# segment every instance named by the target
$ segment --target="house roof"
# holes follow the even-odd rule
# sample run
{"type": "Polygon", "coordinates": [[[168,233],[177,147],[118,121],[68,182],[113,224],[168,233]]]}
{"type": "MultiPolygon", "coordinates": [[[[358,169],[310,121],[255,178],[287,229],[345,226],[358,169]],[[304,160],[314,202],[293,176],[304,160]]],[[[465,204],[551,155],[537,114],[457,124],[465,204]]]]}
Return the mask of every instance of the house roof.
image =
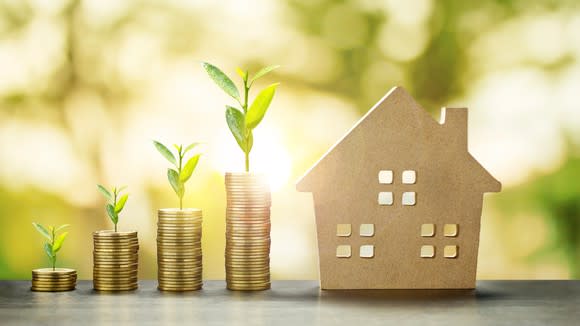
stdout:
{"type": "Polygon", "coordinates": [[[409,122],[415,124],[414,128],[425,130],[431,130],[435,133],[448,136],[446,139],[458,146],[463,146],[470,172],[480,185],[483,192],[497,192],[501,190],[501,183],[497,180],[468,152],[467,143],[467,108],[442,108],[441,124],[434,120],[429,113],[422,108],[402,87],[394,87],[379,101],[339,140],[299,179],[296,186],[298,191],[312,192],[317,181],[317,175],[322,173],[326,161],[331,153],[353,147],[348,145],[349,139],[353,133],[362,128],[374,128],[373,124],[380,123],[377,119],[381,119],[397,117],[401,123],[409,124],[409,122]]]}

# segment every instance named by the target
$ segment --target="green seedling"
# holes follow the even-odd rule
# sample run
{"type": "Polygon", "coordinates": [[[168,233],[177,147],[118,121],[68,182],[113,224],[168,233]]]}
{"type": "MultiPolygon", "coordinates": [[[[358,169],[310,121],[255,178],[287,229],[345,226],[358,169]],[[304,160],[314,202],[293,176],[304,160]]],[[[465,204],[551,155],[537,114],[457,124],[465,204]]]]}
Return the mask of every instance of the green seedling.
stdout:
{"type": "Polygon", "coordinates": [[[185,184],[191,177],[198,163],[201,154],[197,154],[188,159],[186,163],[183,164],[185,156],[188,152],[198,145],[200,143],[193,143],[184,148],[182,145],[173,145],[176,150],[177,155],[175,155],[164,145],[157,141],[153,141],[155,147],[168,161],[174,165],[175,169],[171,168],[168,168],[167,173],[168,180],[171,186],[179,198],[179,205],[180,209],[183,209],[183,197],[185,193],[185,184]]]}
{"type": "Polygon", "coordinates": [[[49,241],[44,244],[44,250],[47,255],[54,271],[56,267],[57,254],[60,250],[65,239],[69,232],[58,233],[69,226],[69,224],[65,224],[58,227],[51,226],[45,227],[40,224],[33,222],[32,224],[41,235],[45,237],[49,241]]]}
{"type": "Polygon", "coordinates": [[[236,71],[243,81],[243,98],[241,98],[237,87],[229,77],[217,67],[204,61],[202,65],[212,80],[227,94],[236,100],[239,107],[235,107],[226,105],[226,121],[231,132],[239,146],[245,154],[245,169],[248,173],[250,169],[249,155],[253,145],[253,131],[259,124],[262,120],[275,94],[278,83],[271,84],[258,93],[253,102],[249,105],[248,99],[251,88],[256,80],[264,76],[279,67],[278,65],[270,66],[263,68],[250,78],[249,72],[241,69],[237,67],[236,71]]]}
{"type": "Polygon", "coordinates": [[[123,209],[128,199],[128,194],[121,195],[122,191],[128,187],[124,186],[119,188],[115,187],[110,191],[101,185],[97,185],[98,190],[100,191],[107,200],[106,209],[107,214],[113,223],[114,225],[114,231],[117,232],[117,226],[119,219],[119,215],[123,209]]]}

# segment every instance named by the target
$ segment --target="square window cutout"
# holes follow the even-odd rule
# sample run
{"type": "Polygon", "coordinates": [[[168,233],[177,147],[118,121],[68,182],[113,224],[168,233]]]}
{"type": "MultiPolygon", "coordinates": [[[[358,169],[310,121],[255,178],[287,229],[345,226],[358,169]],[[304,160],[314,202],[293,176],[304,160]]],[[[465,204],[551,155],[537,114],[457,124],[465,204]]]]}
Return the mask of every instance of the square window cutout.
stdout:
{"type": "Polygon", "coordinates": [[[414,192],[404,192],[402,196],[402,205],[407,206],[414,206],[416,203],[416,193],[414,192]]]}
{"type": "Polygon", "coordinates": [[[447,237],[456,237],[458,234],[458,225],[456,224],[445,224],[444,227],[444,236],[447,237]]]}
{"type": "Polygon", "coordinates": [[[369,237],[370,237],[374,236],[374,232],[375,232],[374,228],[374,224],[361,224],[360,227],[360,236],[369,237]]]}
{"type": "Polygon", "coordinates": [[[412,170],[404,170],[402,174],[402,183],[405,184],[415,184],[416,182],[416,171],[412,170]]]}
{"type": "Polygon", "coordinates": [[[351,234],[351,224],[337,224],[337,236],[342,237],[349,237],[351,234]]]}
{"type": "Polygon", "coordinates": [[[389,205],[387,206],[393,205],[393,193],[391,192],[380,192],[378,196],[378,201],[379,205],[389,205]]]}
{"type": "Polygon", "coordinates": [[[425,258],[433,258],[435,255],[435,247],[431,245],[424,245],[421,247],[420,256],[420,257],[425,258]]]}
{"type": "Polygon", "coordinates": [[[444,247],[444,257],[447,258],[457,258],[458,252],[458,247],[454,245],[449,245],[444,247]]]}
{"type": "Polygon", "coordinates": [[[433,237],[435,234],[435,225],[433,224],[422,224],[421,227],[421,236],[424,237],[433,237]]]}
{"type": "Polygon", "coordinates": [[[374,256],[374,245],[363,245],[361,246],[360,247],[359,256],[362,258],[373,258],[374,256]]]}
{"type": "Polygon", "coordinates": [[[350,258],[351,256],[351,246],[349,245],[338,245],[336,251],[336,257],[341,258],[350,258]]]}
{"type": "Polygon", "coordinates": [[[378,176],[380,185],[381,184],[392,184],[393,182],[393,171],[391,170],[381,170],[378,176]]]}

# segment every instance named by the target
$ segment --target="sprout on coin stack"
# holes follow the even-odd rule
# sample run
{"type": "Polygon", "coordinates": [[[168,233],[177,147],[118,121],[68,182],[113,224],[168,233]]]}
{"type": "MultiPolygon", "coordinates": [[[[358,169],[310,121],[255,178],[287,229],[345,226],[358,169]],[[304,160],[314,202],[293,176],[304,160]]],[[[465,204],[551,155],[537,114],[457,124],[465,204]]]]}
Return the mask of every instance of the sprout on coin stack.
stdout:
{"type": "Polygon", "coordinates": [[[199,144],[193,143],[185,147],[181,145],[172,145],[175,149],[175,154],[160,142],[154,141],[153,144],[160,154],[171,163],[172,167],[167,169],[167,178],[179,201],[179,208],[166,208],[158,210],[157,252],[158,266],[158,289],[164,291],[190,291],[202,289],[202,251],[201,247],[202,225],[202,210],[195,208],[183,208],[183,198],[185,194],[185,183],[189,181],[197,166],[201,154],[195,154],[186,160],[187,154],[199,144]]]}
{"type": "Polygon", "coordinates": [[[44,250],[51,264],[51,268],[36,269],[32,271],[32,291],[49,292],[69,291],[75,289],[77,276],[76,270],[65,268],[56,268],[57,254],[61,249],[68,232],[59,233],[70,225],[66,224],[57,227],[51,226],[45,227],[37,223],[32,223],[35,228],[47,241],[44,245],[44,250]]]}
{"type": "Polygon", "coordinates": [[[225,256],[226,280],[228,289],[235,290],[264,290],[270,288],[270,271],[269,264],[270,242],[270,209],[271,203],[270,192],[267,179],[264,175],[250,172],[250,155],[253,145],[253,132],[263,119],[276,91],[278,83],[271,84],[258,93],[253,102],[249,105],[249,93],[255,81],[279,67],[271,66],[264,68],[251,77],[248,71],[237,68],[237,73],[241,77],[243,85],[243,99],[232,80],[216,66],[208,63],[201,64],[210,77],[224,92],[235,100],[238,107],[226,105],[226,111],[225,116],[228,127],[245,156],[245,172],[227,172],[225,178],[227,198],[226,221],[226,249],[225,256]]]}
{"type": "Polygon", "coordinates": [[[106,213],[114,225],[114,230],[105,230],[93,232],[94,249],[93,256],[94,260],[93,273],[93,286],[96,291],[126,291],[138,289],[138,250],[139,248],[137,231],[118,231],[117,225],[119,221],[119,215],[124,208],[128,198],[128,194],[121,194],[126,187],[114,188],[110,190],[101,185],[96,186],[101,193],[108,201],[105,207],[106,213]]]}

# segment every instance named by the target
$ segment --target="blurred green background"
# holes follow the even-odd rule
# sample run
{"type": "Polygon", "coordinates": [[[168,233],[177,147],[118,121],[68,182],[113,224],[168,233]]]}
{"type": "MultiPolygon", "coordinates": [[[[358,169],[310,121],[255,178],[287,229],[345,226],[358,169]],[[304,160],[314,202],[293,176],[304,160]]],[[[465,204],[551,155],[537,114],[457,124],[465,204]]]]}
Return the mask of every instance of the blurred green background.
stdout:
{"type": "Polygon", "coordinates": [[[92,258],[91,231],[112,228],[94,184],[128,185],[131,196],[119,223],[121,229],[138,229],[141,243],[140,278],[155,279],[155,228],[157,208],[178,206],[166,179],[166,163],[151,145],[152,138],[167,143],[204,142],[204,155],[186,193],[185,205],[204,209],[204,276],[209,279],[224,278],[224,171],[243,169],[243,156],[224,123],[224,105],[232,102],[207,77],[198,62],[207,59],[233,76],[236,65],[255,72],[264,65],[279,64],[283,67],[259,82],[261,87],[275,81],[283,82],[264,123],[257,128],[252,156],[253,168],[270,173],[273,193],[271,270],[275,279],[314,279],[318,277],[314,216],[310,194],[296,193],[293,182],[394,85],[404,86],[437,120],[441,106],[469,106],[470,110],[470,152],[504,184],[504,192],[486,196],[482,220],[478,278],[559,279],[580,278],[580,2],[548,0],[442,1],[428,0],[386,1],[268,0],[234,1],[152,0],[134,1],[0,0],[0,279],[27,279],[31,269],[49,265],[42,248],[43,241],[31,225],[32,220],[45,224],[72,223],[69,236],[59,256],[59,265],[78,269],[81,278],[91,278],[92,258]]]}

